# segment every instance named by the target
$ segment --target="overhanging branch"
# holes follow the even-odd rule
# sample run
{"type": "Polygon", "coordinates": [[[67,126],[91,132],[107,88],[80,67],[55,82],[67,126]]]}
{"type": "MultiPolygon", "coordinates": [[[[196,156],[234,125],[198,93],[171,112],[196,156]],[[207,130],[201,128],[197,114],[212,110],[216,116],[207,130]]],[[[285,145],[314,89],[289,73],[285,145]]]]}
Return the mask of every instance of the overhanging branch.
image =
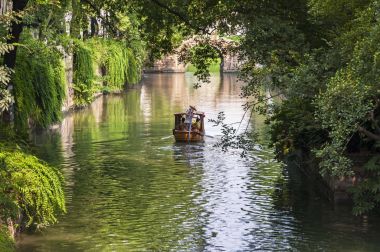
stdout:
{"type": "Polygon", "coordinates": [[[158,0],[148,0],[155,4],[161,8],[166,10],[167,11],[171,14],[177,17],[181,20],[187,25],[198,32],[208,33],[205,30],[191,23],[189,19],[182,13],[176,10],[171,8],[165,4],[158,0]]]}
{"type": "Polygon", "coordinates": [[[368,137],[374,140],[379,141],[380,141],[380,135],[375,134],[369,131],[361,126],[358,126],[358,131],[364,134],[368,137]]]}

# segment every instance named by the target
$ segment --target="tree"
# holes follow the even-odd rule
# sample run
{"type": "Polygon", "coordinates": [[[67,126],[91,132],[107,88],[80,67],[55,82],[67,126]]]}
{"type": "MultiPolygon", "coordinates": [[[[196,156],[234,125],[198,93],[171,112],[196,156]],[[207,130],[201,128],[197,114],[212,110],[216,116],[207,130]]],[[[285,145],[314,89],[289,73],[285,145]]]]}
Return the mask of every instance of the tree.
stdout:
{"type": "MultiPolygon", "coordinates": [[[[7,44],[17,44],[19,41],[23,28],[22,17],[21,15],[27,6],[28,0],[19,0],[13,2],[13,11],[16,14],[14,19],[12,19],[10,26],[9,33],[7,41],[7,44]]],[[[17,46],[14,46],[13,50],[11,50],[4,55],[4,63],[8,68],[13,69],[15,65],[17,46]]]]}
{"type": "Polygon", "coordinates": [[[0,113],[6,121],[13,121],[13,99],[12,94],[13,86],[11,80],[11,75],[15,65],[15,60],[17,48],[15,45],[19,40],[22,29],[21,18],[22,20],[22,11],[26,8],[27,1],[21,0],[13,4],[13,11],[6,12],[1,18],[0,23],[3,27],[8,33],[8,37],[7,35],[6,38],[1,38],[0,45],[0,55],[4,55],[4,66],[0,66],[0,113]]]}

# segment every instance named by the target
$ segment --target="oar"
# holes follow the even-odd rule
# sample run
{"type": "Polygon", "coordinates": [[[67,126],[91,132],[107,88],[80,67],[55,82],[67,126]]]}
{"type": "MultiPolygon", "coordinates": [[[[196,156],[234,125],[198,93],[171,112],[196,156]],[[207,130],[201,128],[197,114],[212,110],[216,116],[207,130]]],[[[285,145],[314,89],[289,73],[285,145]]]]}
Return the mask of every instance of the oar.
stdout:
{"type": "Polygon", "coordinates": [[[192,123],[190,122],[188,130],[188,142],[190,142],[191,131],[192,123]]]}
{"type": "Polygon", "coordinates": [[[169,136],[167,136],[160,139],[163,140],[164,140],[169,138],[173,136],[171,135],[169,136]]]}
{"type": "Polygon", "coordinates": [[[126,138],[122,138],[120,139],[115,139],[100,141],[96,141],[90,143],[92,144],[102,144],[121,141],[125,141],[128,139],[126,138]]]}

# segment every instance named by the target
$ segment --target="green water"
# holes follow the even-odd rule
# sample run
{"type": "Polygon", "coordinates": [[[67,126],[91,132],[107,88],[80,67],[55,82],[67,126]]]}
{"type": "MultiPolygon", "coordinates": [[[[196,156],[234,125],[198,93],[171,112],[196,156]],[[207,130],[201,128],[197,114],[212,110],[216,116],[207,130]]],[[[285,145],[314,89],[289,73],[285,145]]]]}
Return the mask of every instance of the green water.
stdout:
{"type": "MultiPolygon", "coordinates": [[[[274,161],[271,149],[257,148],[248,159],[242,159],[237,151],[223,152],[214,146],[220,134],[220,129],[214,128],[206,121],[206,133],[211,136],[203,143],[187,145],[175,143],[171,133],[174,121],[173,113],[183,111],[190,104],[205,112],[208,118],[215,118],[220,111],[225,111],[229,123],[239,122],[243,113],[241,105],[245,101],[239,98],[240,86],[235,75],[213,76],[212,82],[197,90],[191,89],[195,79],[189,74],[154,74],[145,76],[142,85],[121,95],[112,95],[99,98],[88,108],[71,114],[65,117],[59,129],[36,133],[32,137],[35,154],[62,170],[66,178],[67,214],[59,218],[60,222],[37,234],[21,236],[18,243],[18,251],[254,251],[375,251],[380,249],[380,221],[374,217],[354,218],[347,207],[333,208],[314,191],[302,175],[274,161]]],[[[260,116],[253,116],[251,124],[261,132],[261,139],[265,143],[266,129],[260,116]]],[[[246,128],[246,120],[240,128],[246,128]]]]}

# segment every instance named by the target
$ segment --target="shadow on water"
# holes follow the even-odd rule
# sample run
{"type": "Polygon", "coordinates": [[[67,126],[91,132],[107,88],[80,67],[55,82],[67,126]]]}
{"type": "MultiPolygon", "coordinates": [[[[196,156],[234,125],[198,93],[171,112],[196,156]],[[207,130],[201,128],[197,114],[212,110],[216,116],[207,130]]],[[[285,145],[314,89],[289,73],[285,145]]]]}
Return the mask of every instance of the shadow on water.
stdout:
{"type": "MultiPolygon", "coordinates": [[[[227,251],[277,250],[302,251],[314,250],[329,251],[373,251],[380,246],[378,239],[380,222],[375,218],[353,218],[349,210],[344,208],[333,208],[310,189],[310,184],[291,167],[285,167],[274,160],[272,150],[258,147],[248,159],[241,159],[239,151],[223,152],[214,146],[221,129],[215,128],[206,120],[206,133],[215,138],[206,138],[204,143],[191,144],[174,142],[171,132],[174,122],[173,113],[185,110],[190,103],[206,113],[207,118],[215,118],[220,111],[225,111],[227,123],[239,122],[244,112],[241,105],[245,102],[239,97],[241,84],[237,83],[237,75],[213,76],[210,83],[196,90],[192,88],[195,78],[188,74],[154,74],[145,76],[141,87],[130,90],[126,94],[105,96],[98,99],[89,107],[65,117],[60,128],[53,132],[47,131],[32,136],[33,149],[37,155],[61,169],[66,179],[67,214],[59,218],[60,222],[35,235],[23,235],[18,244],[18,251],[227,251]]],[[[261,130],[264,141],[266,130],[263,117],[253,115],[251,125],[261,130]]],[[[244,121],[243,129],[248,121],[244,121]]]]}

